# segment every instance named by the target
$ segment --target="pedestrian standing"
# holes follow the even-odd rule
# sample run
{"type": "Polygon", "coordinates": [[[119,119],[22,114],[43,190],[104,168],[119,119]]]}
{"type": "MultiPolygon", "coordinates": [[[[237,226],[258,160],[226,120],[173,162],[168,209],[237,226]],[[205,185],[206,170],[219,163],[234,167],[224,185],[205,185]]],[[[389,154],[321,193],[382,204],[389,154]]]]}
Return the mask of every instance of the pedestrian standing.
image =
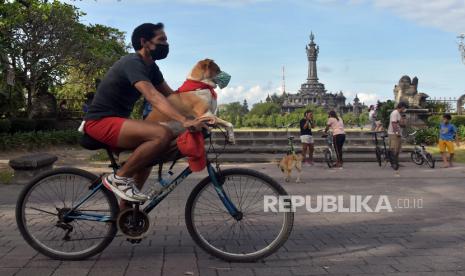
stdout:
{"type": "Polygon", "coordinates": [[[312,130],[315,126],[315,124],[313,118],[313,113],[311,110],[307,110],[304,114],[304,118],[300,120],[300,136],[302,147],[302,153],[304,160],[307,165],[313,165],[314,142],[312,134],[312,130]],[[308,151],[308,158],[306,158],[307,154],[308,151]]]}
{"type": "Polygon", "coordinates": [[[330,111],[329,116],[325,130],[326,133],[329,129],[330,129],[333,135],[333,143],[336,153],[337,159],[336,166],[334,167],[340,168],[344,167],[343,166],[343,154],[342,152],[346,137],[344,128],[344,124],[342,120],[342,118],[338,117],[336,112],[334,111],[330,111]]]}
{"type": "Polygon", "coordinates": [[[402,147],[401,134],[401,127],[405,127],[405,118],[401,114],[405,112],[408,106],[405,102],[399,102],[396,109],[391,112],[389,122],[388,132],[389,144],[389,148],[394,157],[398,160],[400,152],[402,147]]]}

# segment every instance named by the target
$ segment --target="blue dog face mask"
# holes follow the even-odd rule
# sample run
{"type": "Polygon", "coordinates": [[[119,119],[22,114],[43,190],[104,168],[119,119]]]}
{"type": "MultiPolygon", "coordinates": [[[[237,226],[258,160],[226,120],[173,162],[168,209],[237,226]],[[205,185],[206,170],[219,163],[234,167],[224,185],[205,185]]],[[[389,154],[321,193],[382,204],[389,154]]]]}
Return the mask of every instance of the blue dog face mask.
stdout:
{"type": "Polygon", "coordinates": [[[232,76],[222,70],[213,80],[222,90],[224,88],[229,84],[231,77],[232,76]]]}

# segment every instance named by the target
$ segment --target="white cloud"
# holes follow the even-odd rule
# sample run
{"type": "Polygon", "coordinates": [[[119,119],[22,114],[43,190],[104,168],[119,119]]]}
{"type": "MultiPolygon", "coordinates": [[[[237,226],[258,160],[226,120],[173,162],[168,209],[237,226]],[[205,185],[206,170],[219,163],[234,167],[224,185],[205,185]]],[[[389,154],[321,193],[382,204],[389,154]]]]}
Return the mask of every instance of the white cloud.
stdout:
{"type": "Polygon", "coordinates": [[[350,103],[352,104],[355,97],[356,94],[361,102],[367,105],[369,105],[376,104],[378,100],[382,101],[386,100],[386,97],[381,96],[375,93],[369,92],[352,92],[348,91],[350,92],[344,92],[344,93],[347,98],[347,99],[346,103],[350,103]]]}
{"type": "MultiPolygon", "coordinates": [[[[224,7],[241,6],[253,4],[259,4],[259,3],[272,1],[274,0],[131,0],[130,2],[133,4],[152,4],[158,2],[174,2],[187,4],[198,5],[220,6],[224,7]]],[[[115,3],[115,0],[102,0],[98,0],[98,2],[107,3],[115,3]]],[[[116,0],[118,2],[129,2],[129,0],[116,0]]],[[[70,0],[65,0],[65,2],[72,3],[76,1],[70,0]]]]}
{"type": "Polygon", "coordinates": [[[280,89],[282,88],[268,89],[263,86],[259,85],[255,85],[250,87],[246,87],[244,86],[241,85],[237,86],[229,86],[223,89],[217,89],[218,96],[218,100],[219,104],[234,102],[240,102],[242,103],[245,98],[249,105],[260,102],[265,100],[268,94],[272,94],[274,93],[281,94],[280,89]]]}
{"type": "Polygon", "coordinates": [[[225,6],[239,6],[253,4],[265,2],[269,2],[271,0],[177,0],[177,2],[200,5],[204,5],[225,6]]]}
{"type": "MultiPolygon", "coordinates": [[[[461,33],[465,31],[465,0],[399,0],[338,0],[338,4],[343,3],[349,5],[369,4],[376,8],[388,10],[398,16],[415,22],[421,25],[433,27],[449,32],[461,33]]],[[[331,0],[333,1],[324,1],[327,3],[333,3],[337,1],[331,0]]]]}

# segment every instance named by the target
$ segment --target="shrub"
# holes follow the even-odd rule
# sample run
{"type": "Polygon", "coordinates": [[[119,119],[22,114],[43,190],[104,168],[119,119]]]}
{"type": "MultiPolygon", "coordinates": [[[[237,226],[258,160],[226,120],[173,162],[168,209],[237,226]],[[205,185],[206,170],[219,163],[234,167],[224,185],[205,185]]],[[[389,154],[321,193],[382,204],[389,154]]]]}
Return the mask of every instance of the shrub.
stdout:
{"type": "Polygon", "coordinates": [[[36,127],[36,120],[24,118],[17,118],[13,119],[10,119],[11,123],[10,133],[11,132],[13,133],[18,132],[26,132],[35,131],[36,127]]]}
{"type": "Polygon", "coordinates": [[[415,138],[417,144],[423,143],[427,145],[432,145],[437,143],[438,142],[439,134],[439,128],[437,127],[430,127],[426,128],[418,129],[415,138]]]}
{"type": "Polygon", "coordinates": [[[0,133],[5,133],[9,132],[11,128],[11,124],[10,120],[6,119],[2,120],[0,120],[0,133]]]}
{"type": "Polygon", "coordinates": [[[10,134],[0,134],[0,150],[21,149],[27,149],[29,150],[41,148],[49,146],[62,145],[77,145],[79,141],[82,134],[80,132],[73,130],[67,130],[63,131],[54,131],[44,132],[40,131],[34,132],[21,132],[10,134]]]}
{"type": "Polygon", "coordinates": [[[442,120],[442,115],[431,115],[433,116],[429,116],[427,120],[427,125],[430,127],[438,127],[442,120]]]}
{"type": "Polygon", "coordinates": [[[36,119],[36,125],[35,130],[38,131],[46,131],[55,130],[56,128],[57,120],[55,119],[47,119],[43,118],[45,119],[36,119]]]}
{"type": "Polygon", "coordinates": [[[452,116],[452,118],[451,122],[458,127],[461,126],[465,126],[465,115],[454,115],[456,116],[452,116]]]}
{"type": "Polygon", "coordinates": [[[389,122],[390,113],[395,109],[395,102],[390,100],[389,100],[385,102],[378,102],[377,107],[377,120],[380,120],[385,128],[388,128],[389,122]]]}
{"type": "Polygon", "coordinates": [[[458,127],[457,132],[458,135],[460,140],[463,141],[465,140],[465,125],[462,125],[458,127]]]}

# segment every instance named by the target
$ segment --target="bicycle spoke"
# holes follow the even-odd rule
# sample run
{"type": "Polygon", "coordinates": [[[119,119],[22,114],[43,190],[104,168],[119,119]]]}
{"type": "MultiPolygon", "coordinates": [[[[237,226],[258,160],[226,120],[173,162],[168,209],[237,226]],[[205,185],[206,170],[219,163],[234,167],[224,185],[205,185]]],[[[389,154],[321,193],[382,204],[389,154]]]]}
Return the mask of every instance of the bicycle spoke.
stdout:
{"type": "Polygon", "coordinates": [[[196,231],[210,246],[222,252],[227,252],[233,254],[252,254],[258,251],[263,250],[276,240],[282,229],[282,225],[284,221],[283,213],[270,213],[264,212],[263,205],[263,195],[280,195],[277,191],[266,182],[259,178],[246,175],[231,175],[226,177],[222,186],[226,195],[242,214],[242,218],[237,219],[232,217],[225,209],[223,203],[219,198],[217,194],[212,192],[213,184],[206,185],[196,198],[193,208],[193,221],[195,225],[196,231]]]}
{"type": "MultiPolygon", "coordinates": [[[[24,226],[31,237],[40,247],[52,252],[59,254],[83,254],[92,250],[98,246],[107,236],[112,227],[110,222],[103,222],[91,220],[79,219],[63,219],[63,215],[65,215],[72,206],[83,200],[92,190],[88,190],[91,181],[85,177],[75,174],[57,174],[43,179],[32,187],[24,200],[23,213],[24,226]]],[[[96,216],[111,216],[112,214],[110,203],[102,190],[98,190],[90,197],[76,210],[76,214],[96,216]]]]}

